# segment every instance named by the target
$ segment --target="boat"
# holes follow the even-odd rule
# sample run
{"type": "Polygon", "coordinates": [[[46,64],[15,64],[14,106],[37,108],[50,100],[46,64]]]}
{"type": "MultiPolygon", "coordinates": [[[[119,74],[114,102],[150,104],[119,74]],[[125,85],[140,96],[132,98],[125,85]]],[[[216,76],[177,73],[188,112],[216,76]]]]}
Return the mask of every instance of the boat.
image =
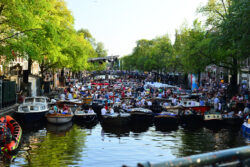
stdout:
{"type": "Polygon", "coordinates": [[[199,102],[190,100],[183,100],[182,102],[181,100],[181,105],[186,109],[192,110],[198,112],[202,113],[203,114],[208,111],[210,110],[210,106],[201,106],[199,102]]]}
{"type": "Polygon", "coordinates": [[[0,138],[1,152],[4,152],[11,153],[16,151],[20,143],[20,142],[22,135],[22,129],[21,127],[16,120],[11,117],[12,116],[7,115],[5,116],[0,118],[0,127],[1,125],[0,132],[0,138]],[[7,133],[10,133],[8,136],[7,133]]]}
{"type": "Polygon", "coordinates": [[[84,123],[95,123],[97,120],[97,114],[95,113],[88,113],[88,111],[84,110],[80,107],[79,107],[75,110],[74,115],[74,119],[79,122],[84,123]]]}
{"type": "Polygon", "coordinates": [[[60,105],[58,106],[65,104],[71,107],[78,106],[80,106],[84,104],[83,100],[79,99],[71,99],[69,100],[59,100],[57,101],[57,105],[60,105]]]}
{"type": "Polygon", "coordinates": [[[244,119],[243,116],[235,115],[236,114],[232,114],[228,113],[230,114],[223,114],[222,117],[224,125],[229,126],[240,127],[243,123],[244,119]]]}
{"type": "Polygon", "coordinates": [[[67,123],[71,121],[74,115],[73,114],[73,113],[68,114],[54,113],[49,113],[47,114],[46,115],[47,121],[50,123],[58,124],[62,124],[67,123]]]}
{"type": "Polygon", "coordinates": [[[181,106],[177,106],[179,105],[175,106],[168,106],[162,107],[164,108],[162,109],[175,114],[178,115],[182,112],[180,111],[183,111],[185,109],[181,106]]]}
{"type": "Polygon", "coordinates": [[[127,111],[131,113],[131,119],[133,123],[134,123],[145,124],[143,123],[147,124],[149,123],[149,124],[153,123],[154,113],[153,114],[152,110],[144,108],[134,108],[130,109],[127,111]]]}
{"type": "Polygon", "coordinates": [[[47,97],[39,96],[41,97],[36,96],[38,97],[28,97],[24,100],[23,104],[19,105],[18,109],[19,110],[15,111],[15,116],[20,119],[26,121],[36,121],[41,119],[44,118],[45,114],[49,111],[49,100],[47,97]]]}
{"type": "Polygon", "coordinates": [[[203,125],[203,117],[202,113],[190,110],[186,110],[188,109],[184,110],[184,111],[180,113],[180,120],[181,124],[184,124],[182,125],[193,127],[203,125]]]}
{"type": "Polygon", "coordinates": [[[91,104],[93,100],[92,97],[86,97],[82,99],[84,104],[88,105],[92,105],[91,104]]]}
{"type": "Polygon", "coordinates": [[[205,126],[207,126],[209,128],[220,128],[223,124],[222,115],[221,113],[210,110],[211,111],[205,112],[204,116],[204,120],[205,126]]]}
{"type": "Polygon", "coordinates": [[[45,115],[47,119],[47,120],[49,123],[58,124],[62,124],[67,123],[71,121],[74,115],[70,108],[68,106],[67,108],[67,112],[64,112],[66,111],[60,108],[57,109],[57,111],[51,110],[50,111],[50,112],[45,115]]]}
{"type": "Polygon", "coordinates": [[[125,126],[129,126],[131,120],[131,116],[130,113],[111,113],[113,114],[108,114],[102,115],[101,122],[102,125],[105,126],[115,127],[118,126],[116,127],[125,126]]]}
{"type": "Polygon", "coordinates": [[[109,102],[105,99],[94,99],[92,102],[91,106],[95,112],[100,118],[101,112],[101,110],[103,107],[104,106],[109,102]]]}
{"type": "Polygon", "coordinates": [[[176,114],[169,112],[164,112],[166,111],[162,112],[158,114],[155,115],[154,119],[154,123],[156,127],[171,127],[178,126],[179,122],[178,114],[177,116],[176,114]]]}

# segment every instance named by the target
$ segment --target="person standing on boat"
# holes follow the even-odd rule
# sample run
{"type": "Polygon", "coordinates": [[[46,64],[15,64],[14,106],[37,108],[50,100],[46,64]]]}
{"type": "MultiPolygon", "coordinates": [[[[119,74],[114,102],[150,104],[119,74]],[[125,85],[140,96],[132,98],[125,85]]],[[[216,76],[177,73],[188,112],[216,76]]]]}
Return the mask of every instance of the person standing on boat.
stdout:
{"type": "Polygon", "coordinates": [[[201,98],[199,102],[200,104],[200,106],[205,106],[205,101],[201,98]]]}
{"type": "Polygon", "coordinates": [[[105,115],[107,112],[106,108],[105,110],[105,105],[101,110],[101,115],[105,115]]]}
{"type": "Polygon", "coordinates": [[[217,112],[218,108],[218,106],[219,102],[220,102],[218,97],[216,96],[215,95],[214,102],[214,108],[217,112]]]}
{"type": "Polygon", "coordinates": [[[220,101],[218,104],[218,109],[220,113],[222,110],[222,105],[220,101]]]}
{"type": "Polygon", "coordinates": [[[174,96],[172,100],[172,102],[173,106],[177,105],[177,100],[175,96],[174,96]]]}

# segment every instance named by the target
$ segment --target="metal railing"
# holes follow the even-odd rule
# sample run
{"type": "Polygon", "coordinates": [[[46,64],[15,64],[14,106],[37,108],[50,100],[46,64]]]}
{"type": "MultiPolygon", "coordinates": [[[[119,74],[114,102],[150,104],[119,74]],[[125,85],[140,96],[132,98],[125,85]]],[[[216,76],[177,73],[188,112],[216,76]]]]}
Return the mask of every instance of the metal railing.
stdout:
{"type": "MultiPolygon", "coordinates": [[[[160,163],[152,164],[149,162],[143,163],[139,163],[138,162],[137,167],[187,167],[191,166],[193,167],[197,166],[216,167],[250,167],[250,146],[243,146],[245,147],[241,147],[230,149],[214,152],[200,154],[176,159],[160,163]]],[[[126,167],[126,165],[122,166],[126,167]]]]}

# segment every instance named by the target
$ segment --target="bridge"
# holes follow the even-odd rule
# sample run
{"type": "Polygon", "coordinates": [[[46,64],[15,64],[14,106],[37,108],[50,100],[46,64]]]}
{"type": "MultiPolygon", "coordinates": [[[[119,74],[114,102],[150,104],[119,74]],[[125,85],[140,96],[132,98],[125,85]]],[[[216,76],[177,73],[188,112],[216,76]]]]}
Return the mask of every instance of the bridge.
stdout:
{"type": "Polygon", "coordinates": [[[91,63],[96,62],[97,62],[101,63],[109,61],[107,62],[113,62],[118,60],[119,55],[114,55],[116,56],[112,56],[102,57],[92,58],[88,59],[88,62],[93,62],[91,63]]]}

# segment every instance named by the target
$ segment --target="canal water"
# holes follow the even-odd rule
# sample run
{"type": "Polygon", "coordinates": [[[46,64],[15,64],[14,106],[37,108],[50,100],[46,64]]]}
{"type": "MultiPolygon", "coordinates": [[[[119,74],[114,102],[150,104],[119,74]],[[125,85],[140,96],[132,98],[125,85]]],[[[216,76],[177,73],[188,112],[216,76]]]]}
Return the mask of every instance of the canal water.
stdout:
{"type": "Polygon", "coordinates": [[[9,155],[2,156],[1,163],[4,166],[32,166],[36,167],[41,166],[46,166],[61,167],[65,166],[108,167],[120,167],[125,164],[131,166],[135,166],[139,162],[149,161],[153,163],[161,162],[179,157],[225,149],[243,146],[248,144],[246,140],[242,135],[239,128],[233,129],[232,128],[210,129],[203,127],[192,129],[185,128],[180,126],[174,129],[157,130],[154,125],[129,128],[112,128],[102,127],[99,123],[91,126],[78,125],[74,123],[70,123],[63,125],[56,125],[50,124],[44,121],[34,123],[29,123],[21,124],[23,131],[22,143],[19,150],[16,155],[8,156],[9,155]]]}

